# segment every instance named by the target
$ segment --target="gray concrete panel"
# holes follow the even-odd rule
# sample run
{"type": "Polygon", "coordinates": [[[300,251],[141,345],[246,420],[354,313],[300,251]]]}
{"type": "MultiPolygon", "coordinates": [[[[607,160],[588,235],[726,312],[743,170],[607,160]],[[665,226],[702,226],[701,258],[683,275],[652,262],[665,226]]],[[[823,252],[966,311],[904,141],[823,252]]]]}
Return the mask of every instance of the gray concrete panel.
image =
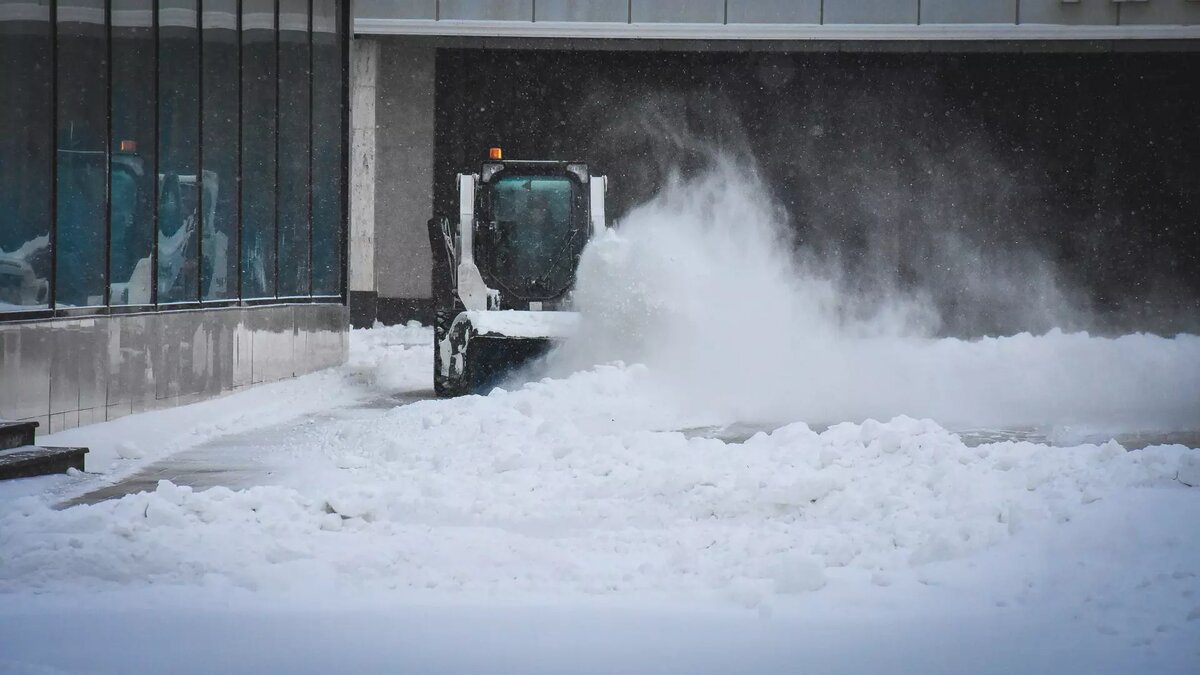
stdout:
{"type": "Polygon", "coordinates": [[[106,407],[105,416],[105,421],[112,421],[128,415],[132,413],[130,406],[125,404],[120,404],[116,405],[111,405],[106,407]]]}
{"type": "Polygon", "coordinates": [[[1200,25],[1200,3],[1195,0],[1154,0],[1149,2],[1124,2],[1120,4],[1119,13],[1119,25],[1200,25]]]}
{"type": "Polygon", "coordinates": [[[50,393],[50,372],[52,357],[51,335],[46,323],[0,325],[0,419],[26,419],[43,418],[48,425],[50,393]]]}
{"type": "Polygon", "coordinates": [[[341,305],[324,306],[324,311],[320,313],[320,329],[322,352],[316,362],[325,367],[335,367],[347,362],[349,349],[349,332],[345,329],[349,322],[349,308],[341,305]]]}
{"type": "Polygon", "coordinates": [[[159,315],[152,323],[151,342],[151,355],[155,377],[155,406],[172,405],[172,399],[177,398],[180,392],[181,364],[183,347],[180,343],[185,339],[180,330],[179,322],[171,320],[167,314],[159,315]]]}
{"type": "Polygon", "coordinates": [[[380,297],[403,298],[425,298],[430,296],[430,257],[427,222],[433,215],[433,170],[435,51],[429,44],[415,44],[401,40],[381,40],[376,118],[376,146],[381,149],[376,158],[376,172],[374,252],[376,287],[380,297]]]}
{"type": "Polygon", "coordinates": [[[189,403],[219,395],[251,381],[261,382],[284,378],[343,363],[348,353],[348,308],[342,305],[315,304],[191,311],[4,324],[0,331],[0,419],[32,419],[42,424],[44,434],[154,409],[189,403]]]}
{"type": "Polygon", "coordinates": [[[78,410],[79,404],[78,357],[79,351],[84,345],[74,321],[59,322],[56,329],[50,332],[51,351],[50,370],[50,406],[48,410],[52,417],[52,424],[62,424],[61,414],[68,410],[78,410]]]}
{"type": "Polygon", "coordinates": [[[920,23],[925,24],[946,24],[965,23],[972,24],[995,23],[1011,24],[1016,22],[1017,8],[1017,0],[921,0],[920,9],[920,23]]]}
{"type": "Polygon", "coordinates": [[[533,21],[533,0],[440,0],[439,18],[454,20],[513,21],[533,21]]]}
{"type": "Polygon", "coordinates": [[[824,4],[824,24],[914,24],[918,22],[919,4],[918,0],[827,0],[824,4]]]}
{"type": "Polygon", "coordinates": [[[534,8],[536,21],[613,22],[629,22],[630,6],[629,0],[537,0],[534,8]]]}
{"type": "Polygon", "coordinates": [[[105,406],[95,408],[81,409],[79,413],[78,423],[81,427],[83,425],[94,424],[106,421],[107,419],[105,406]]]}
{"type": "Polygon", "coordinates": [[[50,372],[50,413],[59,413],[101,406],[105,403],[106,390],[104,361],[108,347],[107,320],[88,318],[51,323],[54,327],[51,331],[52,357],[50,372]]]}
{"type": "Polygon", "coordinates": [[[57,413],[49,415],[49,424],[44,427],[43,433],[55,433],[78,426],[78,412],[74,411],[71,413],[57,413]]]}
{"type": "Polygon", "coordinates": [[[709,23],[722,24],[725,20],[725,0],[633,0],[631,7],[631,18],[633,22],[644,23],[666,22],[675,23],[709,23]]]}
{"type": "Polygon", "coordinates": [[[293,343],[293,365],[311,363],[310,359],[311,349],[310,338],[315,321],[312,312],[293,312],[293,328],[294,334],[293,343]]]}
{"type": "Polygon", "coordinates": [[[204,320],[204,314],[197,317],[188,317],[191,330],[189,344],[190,348],[184,356],[184,360],[181,364],[183,378],[180,392],[181,396],[202,393],[207,390],[207,381],[213,367],[213,344],[214,336],[211,327],[204,320]]]}
{"type": "Polygon", "coordinates": [[[252,381],[253,349],[252,334],[247,326],[246,319],[247,309],[239,309],[231,312],[236,317],[235,334],[234,332],[235,349],[232,379],[232,388],[238,388],[250,385],[252,381]]]}
{"type": "Polygon", "coordinates": [[[208,366],[207,351],[207,334],[198,323],[196,313],[192,312],[165,313],[160,317],[164,341],[163,345],[170,380],[166,383],[165,394],[159,398],[177,398],[201,391],[204,386],[200,374],[208,366]]]}
{"type": "Polygon", "coordinates": [[[214,396],[233,389],[234,367],[237,356],[237,346],[236,342],[237,328],[240,323],[239,312],[211,312],[202,317],[203,322],[210,327],[211,343],[210,359],[211,367],[206,379],[206,386],[203,391],[208,396],[214,396]]]}
{"type": "Polygon", "coordinates": [[[256,312],[247,312],[243,319],[251,341],[251,384],[258,384],[266,381],[270,381],[272,373],[268,372],[272,356],[270,352],[274,345],[270,342],[268,332],[269,321],[265,315],[267,308],[260,308],[256,312]]]}
{"type": "Polygon", "coordinates": [[[103,408],[106,404],[107,392],[107,351],[110,320],[86,320],[81,326],[81,337],[86,343],[78,359],[80,391],[79,402],[79,410],[103,408]]]}
{"type": "Polygon", "coordinates": [[[157,382],[167,376],[159,371],[162,363],[162,354],[157,341],[161,336],[159,329],[159,317],[152,315],[132,315],[116,318],[110,328],[110,388],[109,405],[128,405],[130,412],[140,412],[158,407],[157,382]],[[113,334],[117,335],[117,354],[113,353],[113,334]]]}
{"type": "Polygon", "coordinates": [[[293,365],[296,331],[293,311],[291,307],[268,307],[248,315],[248,321],[253,329],[254,354],[252,378],[255,383],[272,381],[292,376],[296,370],[293,365]]]}
{"type": "Polygon", "coordinates": [[[110,322],[108,346],[108,393],[105,401],[109,408],[124,409],[126,413],[152,407],[156,397],[154,363],[151,353],[151,331],[149,325],[152,319],[144,315],[114,317],[110,322]]]}
{"type": "Polygon", "coordinates": [[[330,367],[342,363],[345,358],[344,339],[347,333],[341,328],[348,322],[348,315],[343,306],[331,306],[314,307],[314,311],[297,312],[297,324],[303,328],[304,362],[312,370],[330,367]]]}
{"type": "Polygon", "coordinates": [[[354,6],[354,18],[383,19],[425,19],[432,20],[437,18],[437,0],[356,0],[354,6]]]}
{"type": "Polygon", "coordinates": [[[379,41],[372,39],[355,39],[351,44],[350,110],[351,116],[350,175],[349,195],[350,203],[349,252],[349,291],[375,292],[374,252],[376,163],[376,111],[379,41]]]}
{"type": "Polygon", "coordinates": [[[1064,3],[1060,0],[1020,0],[1019,11],[1019,19],[1022,24],[1096,25],[1113,25],[1117,24],[1118,5],[1110,0],[1084,0],[1064,3]]]}
{"type": "Polygon", "coordinates": [[[728,23],[780,23],[803,24],[820,24],[822,14],[822,0],[728,0],[728,23]]]}

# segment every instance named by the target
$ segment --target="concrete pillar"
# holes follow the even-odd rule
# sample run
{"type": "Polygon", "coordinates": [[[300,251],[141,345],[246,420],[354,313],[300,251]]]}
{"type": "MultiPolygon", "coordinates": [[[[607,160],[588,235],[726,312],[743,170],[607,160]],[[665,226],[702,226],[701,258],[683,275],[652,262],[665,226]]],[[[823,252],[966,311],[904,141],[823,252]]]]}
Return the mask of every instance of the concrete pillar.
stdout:
{"type": "Polygon", "coordinates": [[[431,314],[431,262],[427,224],[433,213],[435,48],[429,41],[410,38],[380,38],[376,120],[377,170],[375,188],[375,270],[379,321],[390,324],[415,319],[428,321],[431,314]]]}
{"type": "Polygon", "coordinates": [[[351,42],[351,63],[350,100],[351,110],[349,276],[349,297],[352,326],[367,327],[374,323],[377,315],[376,306],[375,240],[376,218],[376,111],[377,83],[380,45],[377,39],[359,38],[351,42]]]}

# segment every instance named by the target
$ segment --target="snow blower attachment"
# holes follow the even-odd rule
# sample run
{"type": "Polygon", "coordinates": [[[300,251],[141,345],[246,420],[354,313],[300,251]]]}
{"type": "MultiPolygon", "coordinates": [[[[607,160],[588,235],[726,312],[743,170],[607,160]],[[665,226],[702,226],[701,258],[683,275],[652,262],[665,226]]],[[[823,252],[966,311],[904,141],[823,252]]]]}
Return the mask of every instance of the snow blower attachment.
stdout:
{"type": "Polygon", "coordinates": [[[458,174],[459,213],[457,221],[444,217],[430,219],[429,229],[433,258],[432,283],[435,308],[434,385],[439,397],[485,392],[507,374],[548,351],[555,341],[571,336],[578,323],[578,315],[568,310],[579,259],[588,240],[606,227],[604,203],[607,182],[604,176],[591,176],[585,162],[503,160],[500,148],[492,148],[479,174],[458,174]]]}

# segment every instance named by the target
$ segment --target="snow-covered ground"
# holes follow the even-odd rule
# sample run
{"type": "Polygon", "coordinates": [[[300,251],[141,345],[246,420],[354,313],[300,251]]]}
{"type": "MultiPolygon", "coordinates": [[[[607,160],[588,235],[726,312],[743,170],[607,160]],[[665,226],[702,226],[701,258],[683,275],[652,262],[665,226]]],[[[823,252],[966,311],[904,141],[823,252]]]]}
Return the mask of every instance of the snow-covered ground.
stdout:
{"type": "MultiPolygon", "coordinates": [[[[966,446],[960,437],[927,420],[842,423],[818,433],[797,422],[734,444],[668,430],[684,420],[647,400],[646,367],[611,365],[489,396],[372,406],[381,391],[424,391],[431,357],[429,329],[408,327],[354,332],[351,365],[194,406],[227,417],[221,424],[187,409],[160,411],[89,428],[104,475],[47,478],[8,484],[0,512],[0,665],[13,672],[79,672],[400,670],[582,672],[780,670],[919,672],[985,671],[1193,672],[1200,661],[1200,496],[1197,451],[1165,445],[1128,452],[1113,442],[1060,447],[1020,441],[966,446]],[[289,413],[294,423],[288,446],[261,445],[280,456],[253,488],[194,490],[164,482],[153,491],[56,512],[54,502],[148,464],[161,446],[177,452],[227,433],[254,439],[254,426],[282,424],[289,413]],[[167,427],[175,429],[173,445],[158,446],[167,427]]],[[[85,437],[82,429],[47,438],[50,443],[85,437]]]]}
{"type": "Polygon", "coordinates": [[[589,248],[580,279],[581,333],[541,367],[548,377],[454,400],[429,400],[433,335],[417,325],[353,332],[347,366],[177,409],[153,412],[46,437],[46,443],[90,445],[89,474],[0,484],[0,672],[48,672],[981,672],[1196,673],[1200,667],[1200,451],[1176,443],[1129,450],[1111,439],[1118,433],[1194,432],[1200,425],[1200,337],[1133,335],[1111,340],[1066,332],[973,340],[940,340],[910,329],[908,319],[836,320],[838,289],[778,256],[772,238],[729,241],[719,226],[729,208],[753,226],[753,204],[728,204],[723,196],[694,206],[662,200],[633,213],[620,231],[589,248]],[[251,465],[232,486],[197,490],[172,481],[122,498],[57,510],[57,504],[179,457],[226,457],[232,447],[251,465]],[[981,427],[1003,441],[983,442],[952,430],[981,427]]]}

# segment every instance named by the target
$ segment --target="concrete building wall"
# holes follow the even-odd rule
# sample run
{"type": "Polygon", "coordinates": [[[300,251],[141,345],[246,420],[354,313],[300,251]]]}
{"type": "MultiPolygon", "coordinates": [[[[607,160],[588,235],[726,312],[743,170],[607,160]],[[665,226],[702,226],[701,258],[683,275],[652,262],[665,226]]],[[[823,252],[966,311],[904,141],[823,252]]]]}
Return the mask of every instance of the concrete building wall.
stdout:
{"type": "Polygon", "coordinates": [[[921,39],[989,40],[1190,38],[1200,37],[1200,3],[1195,0],[537,0],[409,0],[403,1],[359,0],[355,8],[355,32],[377,34],[660,39],[850,39],[854,40],[921,39]]]}
{"type": "Polygon", "coordinates": [[[133,413],[195,402],[255,384],[299,375],[344,363],[348,352],[347,307],[335,304],[315,304],[228,308],[49,320],[0,325],[0,419],[39,421],[44,434],[112,419],[133,413]]]}
{"type": "Polygon", "coordinates": [[[430,42],[383,38],[379,43],[379,69],[375,113],[376,117],[375,246],[374,267],[378,297],[378,318],[388,324],[419,313],[430,297],[428,221],[433,215],[435,48],[430,42]]]}
{"type": "MultiPolygon", "coordinates": [[[[351,275],[351,313],[355,326],[428,318],[430,258],[426,222],[438,206],[445,207],[448,169],[439,153],[434,120],[441,124],[438,53],[467,48],[500,56],[509,50],[627,52],[797,52],[1004,53],[1195,52],[1200,46],[1200,0],[919,0],[520,0],[488,2],[449,0],[357,0],[354,6],[355,52],[376,64],[351,84],[356,155],[351,167],[354,204],[351,275]]],[[[478,110],[477,122],[486,126],[486,111],[478,110]]],[[[467,155],[453,158],[458,171],[467,155]]],[[[440,129],[444,137],[462,130],[440,129]]]]}
{"type": "Polygon", "coordinates": [[[349,260],[349,297],[352,324],[357,327],[366,327],[373,324],[376,310],[375,243],[376,156],[376,108],[379,55],[379,41],[371,39],[358,39],[351,42],[350,84],[351,128],[349,197],[350,201],[349,260]]]}

